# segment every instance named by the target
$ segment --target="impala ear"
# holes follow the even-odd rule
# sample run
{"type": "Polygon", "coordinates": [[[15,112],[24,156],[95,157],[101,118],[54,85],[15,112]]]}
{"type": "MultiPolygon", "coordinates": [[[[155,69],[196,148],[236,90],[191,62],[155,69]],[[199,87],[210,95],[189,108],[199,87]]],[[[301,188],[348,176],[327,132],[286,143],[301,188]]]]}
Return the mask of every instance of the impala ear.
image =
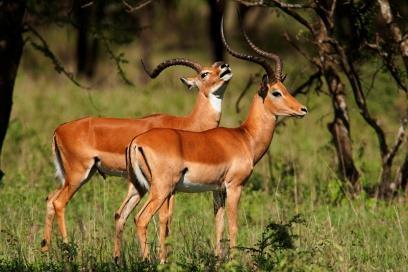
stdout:
{"type": "Polygon", "coordinates": [[[269,80],[267,75],[265,74],[262,79],[262,82],[259,90],[258,93],[264,100],[268,92],[268,84],[269,80]]]}
{"type": "Polygon", "coordinates": [[[181,82],[186,85],[189,90],[193,89],[196,85],[195,80],[188,78],[180,78],[181,82]]]}

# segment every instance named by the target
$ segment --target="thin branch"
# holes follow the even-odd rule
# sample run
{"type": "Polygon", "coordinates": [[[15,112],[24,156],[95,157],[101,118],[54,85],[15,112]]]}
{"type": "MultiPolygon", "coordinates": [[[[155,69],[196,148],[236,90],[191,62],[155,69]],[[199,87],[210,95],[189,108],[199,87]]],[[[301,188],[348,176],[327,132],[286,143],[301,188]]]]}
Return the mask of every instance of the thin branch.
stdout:
{"type": "MultiPolygon", "coordinates": [[[[283,3],[279,0],[270,0],[271,2],[272,3],[273,3],[279,8],[287,14],[296,20],[301,24],[307,28],[312,34],[314,34],[314,30],[311,24],[304,18],[299,14],[291,9],[286,3],[283,3]]],[[[310,5],[309,8],[311,8],[314,6],[310,5]]],[[[272,5],[268,3],[269,6],[273,6],[272,5]]]]}
{"type": "MultiPolygon", "coordinates": [[[[254,1],[238,0],[234,0],[237,2],[243,5],[248,7],[259,6],[270,6],[271,4],[271,0],[262,0],[254,1]]],[[[293,9],[299,9],[312,8],[315,6],[313,2],[311,1],[310,3],[302,4],[292,4],[280,2],[280,5],[283,7],[293,9]]]]}
{"type": "Polygon", "coordinates": [[[370,84],[366,93],[367,98],[368,97],[370,93],[374,86],[378,73],[383,69],[384,65],[385,64],[381,65],[376,69],[371,78],[371,80],[370,84]]]}
{"type": "Polygon", "coordinates": [[[234,0],[246,6],[267,6],[271,7],[276,6],[287,14],[292,17],[305,27],[313,34],[314,32],[312,25],[304,18],[301,15],[291,9],[300,9],[315,8],[316,6],[312,1],[308,4],[292,4],[284,3],[279,0],[267,0],[265,1],[261,0],[254,2],[242,0],[234,0]]]}
{"type": "Polygon", "coordinates": [[[234,1],[238,2],[243,5],[248,7],[259,6],[264,6],[264,2],[263,0],[255,1],[250,1],[240,0],[236,0],[234,1]]]}
{"type": "Polygon", "coordinates": [[[124,0],[122,0],[122,2],[125,6],[127,9],[126,11],[129,13],[131,13],[138,10],[143,8],[144,7],[148,5],[152,2],[154,1],[152,0],[147,0],[144,2],[135,6],[133,6],[126,1],[124,0]]]}
{"type": "Polygon", "coordinates": [[[337,4],[337,0],[333,0],[329,13],[329,16],[330,20],[333,20],[333,18],[337,4]]]}
{"type": "Polygon", "coordinates": [[[369,48],[377,52],[377,53],[383,60],[383,62],[387,68],[397,85],[406,93],[408,93],[408,87],[400,76],[398,69],[392,59],[392,54],[389,53],[382,49],[381,45],[380,47],[379,37],[377,34],[376,42],[375,44],[366,42],[365,45],[369,48]]]}
{"type": "Polygon", "coordinates": [[[94,4],[94,1],[90,1],[89,3],[86,3],[80,6],[81,8],[85,8],[90,6],[94,4]]]}
{"type": "Polygon", "coordinates": [[[46,57],[51,60],[54,66],[54,68],[58,73],[62,73],[64,75],[72,82],[77,86],[84,89],[89,89],[91,88],[83,85],[78,81],[76,79],[73,73],[66,70],[62,63],[61,62],[57,57],[51,50],[49,46],[45,40],[37,30],[30,25],[26,24],[27,28],[40,42],[41,43],[37,43],[30,39],[29,40],[30,44],[37,50],[43,53],[45,57],[46,57]]]}
{"type": "Polygon", "coordinates": [[[120,53],[117,55],[115,55],[112,49],[108,40],[103,34],[104,33],[98,33],[107,53],[110,57],[110,59],[114,62],[116,66],[117,72],[124,82],[129,85],[133,86],[135,84],[130,80],[129,80],[122,66],[122,64],[127,64],[128,62],[124,57],[124,53],[120,53]]]}
{"type": "Polygon", "coordinates": [[[310,3],[300,4],[293,4],[285,3],[281,1],[269,0],[268,0],[264,2],[268,2],[268,3],[265,4],[270,4],[269,2],[279,2],[279,5],[282,7],[290,9],[302,9],[315,8],[316,6],[314,2],[312,1],[308,2],[310,3]]]}
{"type": "Polygon", "coordinates": [[[248,79],[247,83],[244,88],[242,92],[240,94],[237,100],[236,99],[235,107],[236,113],[240,113],[241,109],[240,110],[240,105],[239,105],[242,99],[245,95],[249,89],[255,82],[255,81],[258,77],[259,79],[260,73],[255,73],[257,74],[251,74],[249,78],[248,79]]]}
{"type": "Polygon", "coordinates": [[[306,59],[311,63],[316,66],[317,66],[318,69],[320,69],[322,68],[320,63],[316,60],[312,58],[309,57],[307,53],[296,44],[291,38],[287,32],[285,32],[284,35],[285,38],[291,45],[295,49],[306,59]]]}
{"type": "Polygon", "coordinates": [[[320,18],[321,22],[322,23],[323,23],[327,31],[331,32],[333,30],[334,26],[333,18],[329,17],[331,11],[330,11],[326,9],[321,5],[317,5],[315,9],[314,10],[318,17],[320,18]]]}
{"type": "Polygon", "coordinates": [[[398,131],[396,139],[393,146],[392,147],[387,155],[384,160],[385,163],[390,164],[391,164],[400,147],[404,141],[406,135],[405,132],[405,128],[407,124],[408,120],[406,117],[401,123],[401,125],[398,131]]]}
{"type": "Polygon", "coordinates": [[[317,80],[319,80],[322,74],[320,70],[310,76],[305,82],[300,85],[294,90],[290,93],[294,96],[298,95],[299,94],[306,94],[310,88],[314,83],[317,80]],[[308,89],[305,91],[303,90],[308,89]]]}

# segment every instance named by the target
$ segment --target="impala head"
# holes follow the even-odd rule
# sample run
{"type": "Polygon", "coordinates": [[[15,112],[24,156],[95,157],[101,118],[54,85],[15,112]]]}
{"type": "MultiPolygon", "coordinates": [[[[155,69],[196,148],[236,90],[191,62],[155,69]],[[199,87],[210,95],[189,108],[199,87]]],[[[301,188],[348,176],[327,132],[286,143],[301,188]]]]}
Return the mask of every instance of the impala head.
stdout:
{"type": "Polygon", "coordinates": [[[307,108],[298,102],[290,93],[282,83],[281,81],[271,81],[268,75],[264,75],[258,94],[264,99],[265,108],[273,114],[277,116],[289,116],[302,117],[307,114],[307,108]]]}
{"type": "Polygon", "coordinates": [[[280,57],[274,54],[263,51],[254,45],[249,39],[244,30],[244,35],[246,40],[253,50],[264,57],[274,61],[275,63],[275,71],[264,58],[244,54],[234,51],[227,43],[224,35],[223,26],[223,19],[221,25],[221,32],[222,40],[227,51],[234,57],[256,63],[262,66],[267,74],[263,76],[261,85],[258,94],[262,97],[266,109],[276,116],[291,116],[302,117],[307,114],[307,108],[301,104],[294,98],[283,84],[282,69],[282,63],[280,57]]]}
{"type": "Polygon", "coordinates": [[[208,67],[204,67],[190,60],[185,59],[181,58],[176,59],[166,60],[158,65],[155,69],[149,72],[142,62],[144,69],[148,75],[152,78],[157,77],[162,71],[168,67],[176,65],[181,65],[189,67],[196,71],[198,75],[191,77],[184,77],[180,79],[190,90],[196,86],[208,99],[214,96],[219,99],[222,99],[226,87],[228,83],[232,77],[232,72],[228,64],[223,62],[215,62],[212,66],[208,67]]]}
{"type": "Polygon", "coordinates": [[[190,89],[197,87],[207,97],[212,94],[216,96],[222,97],[224,92],[225,88],[232,77],[232,72],[228,64],[223,62],[215,62],[212,66],[208,67],[203,67],[196,76],[192,77],[185,78],[181,78],[181,81],[190,89]]]}

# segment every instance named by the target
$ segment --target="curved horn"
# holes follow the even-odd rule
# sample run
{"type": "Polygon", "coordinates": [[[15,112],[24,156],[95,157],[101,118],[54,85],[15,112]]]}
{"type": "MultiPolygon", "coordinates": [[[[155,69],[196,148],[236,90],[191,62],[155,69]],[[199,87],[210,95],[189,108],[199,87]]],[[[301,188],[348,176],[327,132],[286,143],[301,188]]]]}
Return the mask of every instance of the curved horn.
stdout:
{"type": "Polygon", "coordinates": [[[201,65],[198,64],[190,60],[182,58],[177,58],[173,59],[167,60],[163,62],[156,66],[156,68],[151,71],[148,70],[145,65],[142,59],[141,62],[144,70],[150,77],[151,78],[155,78],[165,69],[171,66],[178,65],[186,66],[191,68],[195,70],[198,74],[202,69],[201,65]]]}
{"type": "Polygon", "coordinates": [[[283,65],[281,59],[278,55],[271,53],[265,51],[256,46],[249,38],[244,28],[242,19],[241,17],[239,18],[241,29],[242,31],[245,39],[249,46],[258,54],[269,59],[273,60],[275,63],[275,76],[276,80],[281,81],[282,81],[282,67],[283,65]]]}
{"type": "Polygon", "coordinates": [[[222,17],[221,24],[221,37],[224,45],[227,51],[233,56],[237,58],[245,60],[256,63],[262,66],[264,69],[269,78],[269,79],[274,78],[274,74],[273,70],[267,62],[263,59],[258,57],[245,54],[234,51],[227,43],[225,38],[224,31],[223,23],[223,19],[222,17]]]}

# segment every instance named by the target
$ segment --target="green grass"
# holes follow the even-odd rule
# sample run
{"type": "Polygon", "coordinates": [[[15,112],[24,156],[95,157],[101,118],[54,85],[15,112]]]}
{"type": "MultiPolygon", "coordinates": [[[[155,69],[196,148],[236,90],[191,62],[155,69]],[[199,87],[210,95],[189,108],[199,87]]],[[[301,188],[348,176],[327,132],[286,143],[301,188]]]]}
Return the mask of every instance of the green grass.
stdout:
{"type": "MultiPolygon", "coordinates": [[[[218,269],[227,271],[260,270],[268,271],[272,268],[282,271],[404,271],[408,260],[408,210],[405,201],[384,202],[371,199],[363,193],[353,201],[343,194],[340,181],[336,177],[336,157],[326,125],[332,118],[328,96],[313,94],[298,98],[310,108],[309,116],[301,120],[290,119],[277,130],[269,152],[271,164],[267,156],[259,163],[246,187],[241,200],[238,245],[249,250],[240,249],[235,257],[217,263],[213,255],[213,243],[214,229],[211,194],[177,194],[170,241],[171,250],[168,265],[161,266],[155,261],[146,264],[140,260],[138,244],[135,237],[133,219],[129,220],[124,233],[124,263],[118,267],[112,263],[114,225],[114,212],[119,206],[126,192],[126,181],[109,177],[106,181],[97,175],[77,193],[65,211],[71,244],[63,245],[54,226],[52,250],[46,254],[39,252],[42,236],[46,195],[60,184],[55,179],[50,145],[54,129],[61,123],[88,115],[124,117],[140,116],[154,112],[184,114],[190,111],[196,93],[185,90],[176,77],[192,74],[187,70],[171,69],[153,82],[133,87],[121,85],[107,64],[101,68],[106,80],[91,91],[81,90],[49,69],[47,62],[40,59],[37,64],[44,62],[45,67],[34,73],[28,71],[28,57],[23,64],[18,76],[15,92],[13,113],[1,160],[1,167],[7,173],[0,186],[0,271],[28,270],[32,271],[123,270],[136,271],[145,270],[204,271],[218,269]],[[304,221],[292,225],[288,224],[298,213],[304,221]],[[270,245],[262,248],[267,241],[272,241],[270,245]]],[[[363,186],[372,186],[377,183],[380,167],[376,138],[361,118],[351,99],[350,110],[352,118],[352,134],[357,164],[362,173],[363,186]]],[[[393,140],[398,124],[398,116],[407,105],[401,102],[402,96],[395,100],[395,91],[389,78],[382,74],[369,97],[371,108],[385,125],[389,141],[393,140]]],[[[256,66],[230,59],[234,75],[225,97],[222,125],[234,126],[244,119],[250,99],[256,87],[247,95],[242,104],[243,112],[239,114],[234,113],[234,103],[245,84],[248,73],[256,71],[256,66]]],[[[286,71],[289,75],[287,86],[294,87],[302,81],[303,68],[294,59],[286,58],[286,71]]],[[[157,218],[150,225],[151,248],[157,249],[157,218]]],[[[153,58],[157,62],[167,57],[180,55],[169,51],[166,55],[153,58]]],[[[196,53],[195,57],[203,63],[209,62],[204,56],[196,53]]],[[[129,68],[129,74],[133,75],[137,72],[133,63],[129,68]]],[[[137,52],[128,52],[132,58],[137,56],[137,52]]],[[[396,165],[402,160],[398,155],[396,165]]]]}

